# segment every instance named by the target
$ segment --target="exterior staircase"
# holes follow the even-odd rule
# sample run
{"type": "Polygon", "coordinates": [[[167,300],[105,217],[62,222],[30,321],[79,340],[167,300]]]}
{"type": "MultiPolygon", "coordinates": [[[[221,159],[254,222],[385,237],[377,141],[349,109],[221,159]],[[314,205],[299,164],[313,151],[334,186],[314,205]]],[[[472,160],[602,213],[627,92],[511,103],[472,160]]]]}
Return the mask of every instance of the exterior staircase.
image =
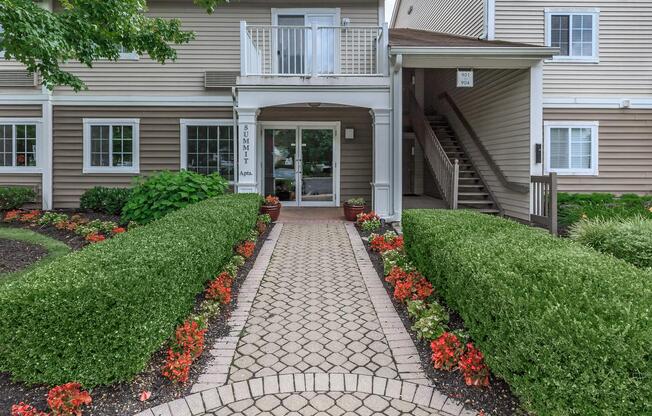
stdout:
{"type": "Polygon", "coordinates": [[[427,115],[426,117],[432,129],[435,133],[440,143],[452,164],[456,158],[459,163],[459,181],[458,208],[463,209],[473,209],[483,213],[492,214],[499,214],[500,210],[493,198],[477,169],[456,135],[446,118],[440,115],[427,115]]]}

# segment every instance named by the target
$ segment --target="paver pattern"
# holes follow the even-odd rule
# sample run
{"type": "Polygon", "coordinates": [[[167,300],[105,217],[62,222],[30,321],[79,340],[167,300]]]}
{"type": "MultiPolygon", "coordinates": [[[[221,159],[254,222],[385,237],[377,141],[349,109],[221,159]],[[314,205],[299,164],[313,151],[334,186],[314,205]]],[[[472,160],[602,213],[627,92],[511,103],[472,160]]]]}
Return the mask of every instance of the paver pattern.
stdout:
{"type": "Polygon", "coordinates": [[[312,223],[306,221],[280,224],[271,233],[238,295],[238,307],[229,320],[230,333],[215,343],[210,351],[215,359],[193,387],[191,395],[147,410],[137,416],[300,415],[403,415],[474,416],[474,412],[464,409],[462,404],[432,388],[422,369],[415,347],[374,269],[362,242],[352,225],[334,221],[312,223]]]}
{"type": "Polygon", "coordinates": [[[299,373],[349,373],[373,375],[396,379],[398,372],[353,254],[348,237],[342,224],[329,223],[325,224],[285,224],[239,343],[231,369],[229,380],[233,382],[274,374],[299,373]]]}

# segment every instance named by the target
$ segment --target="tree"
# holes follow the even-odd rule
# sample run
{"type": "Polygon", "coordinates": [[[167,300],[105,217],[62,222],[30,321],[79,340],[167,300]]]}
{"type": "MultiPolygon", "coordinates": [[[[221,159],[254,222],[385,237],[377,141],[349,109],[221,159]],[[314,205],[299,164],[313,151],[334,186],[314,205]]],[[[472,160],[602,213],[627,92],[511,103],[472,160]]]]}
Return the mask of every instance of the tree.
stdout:
{"type": "MultiPolygon", "coordinates": [[[[57,86],[70,86],[76,91],[87,88],[82,80],[60,67],[68,61],[78,61],[90,67],[100,59],[118,60],[121,49],[143,53],[162,64],[169,60],[175,60],[177,55],[172,45],[185,44],[194,39],[194,33],[182,30],[179,19],[154,18],[146,16],[146,0],[60,0],[56,11],[50,11],[42,7],[33,0],[0,0],[0,23],[4,31],[0,36],[0,50],[4,50],[5,59],[13,59],[24,64],[29,71],[40,74],[43,84],[50,90],[57,86]]],[[[193,0],[210,14],[220,4],[229,0],[193,0]]]]}

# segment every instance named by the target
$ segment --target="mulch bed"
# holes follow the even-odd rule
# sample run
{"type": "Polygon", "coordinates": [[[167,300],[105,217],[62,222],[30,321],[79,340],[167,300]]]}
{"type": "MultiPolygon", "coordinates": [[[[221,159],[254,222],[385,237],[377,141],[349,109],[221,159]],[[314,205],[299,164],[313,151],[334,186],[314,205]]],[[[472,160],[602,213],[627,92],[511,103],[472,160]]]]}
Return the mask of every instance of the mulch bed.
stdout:
{"type": "MultiPolygon", "coordinates": [[[[16,228],[22,228],[34,231],[60,241],[66,244],[73,250],[79,250],[90,243],[82,236],[76,234],[70,231],[58,229],[51,225],[42,226],[37,224],[14,222],[9,223],[1,222],[0,226],[4,226],[16,228]]],[[[120,224],[120,216],[110,215],[90,211],[72,210],[54,210],[47,212],[62,213],[71,216],[75,214],[79,214],[91,221],[97,219],[103,221],[111,221],[120,224]]]]}
{"type": "MultiPolygon", "coordinates": [[[[384,278],[384,270],[382,258],[379,254],[371,250],[367,238],[371,233],[358,231],[364,242],[372,262],[406,329],[411,336],[418,350],[422,366],[436,389],[445,394],[461,401],[470,408],[478,411],[482,411],[487,415],[528,415],[525,411],[521,409],[518,399],[512,394],[508,384],[503,380],[491,375],[489,387],[470,387],[466,385],[462,376],[459,372],[450,372],[434,369],[431,359],[432,354],[429,341],[417,340],[416,332],[411,329],[412,323],[408,314],[406,305],[393,298],[393,290],[384,278]]],[[[437,298],[438,302],[448,310],[450,317],[448,326],[451,330],[464,329],[464,322],[459,314],[447,306],[443,299],[437,298]]],[[[383,234],[388,231],[395,231],[390,225],[383,223],[382,229],[375,234],[383,234]]]]}
{"type": "MultiPolygon", "coordinates": [[[[192,365],[188,383],[180,385],[173,383],[162,376],[161,371],[166,358],[167,344],[154,354],[147,368],[131,382],[99,387],[90,391],[93,402],[91,406],[83,409],[84,415],[93,416],[118,415],[129,415],[138,413],[148,408],[180,398],[190,394],[191,387],[213,359],[209,351],[217,340],[229,333],[227,321],[231,313],[237,305],[237,296],[242,283],[253,266],[256,259],[273,226],[273,223],[257,242],[254,254],[239,270],[232,289],[232,301],[230,305],[222,310],[219,316],[211,320],[208,330],[205,335],[205,350],[201,357],[192,365]],[[144,403],[139,400],[140,393],[147,390],[152,393],[151,398],[144,403]]],[[[40,409],[47,409],[46,396],[49,388],[41,386],[35,387],[29,387],[21,383],[12,382],[7,373],[0,373],[0,414],[7,414],[12,405],[21,402],[29,403],[40,409]]],[[[196,297],[195,313],[204,297],[203,292],[196,297]]]]}
{"type": "Polygon", "coordinates": [[[36,262],[47,255],[48,251],[42,246],[21,241],[5,239],[0,239],[0,274],[3,274],[18,271],[36,262]]]}

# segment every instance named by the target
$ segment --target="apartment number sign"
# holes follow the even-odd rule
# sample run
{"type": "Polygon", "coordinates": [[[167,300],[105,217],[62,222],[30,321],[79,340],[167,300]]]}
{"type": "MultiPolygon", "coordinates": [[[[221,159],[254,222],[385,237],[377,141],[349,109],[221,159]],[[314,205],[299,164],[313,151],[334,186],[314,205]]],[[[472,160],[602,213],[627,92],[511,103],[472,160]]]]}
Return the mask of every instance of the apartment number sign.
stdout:
{"type": "Polygon", "coordinates": [[[457,69],[457,88],[472,88],[474,85],[474,73],[473,69],[457,69]]]}

